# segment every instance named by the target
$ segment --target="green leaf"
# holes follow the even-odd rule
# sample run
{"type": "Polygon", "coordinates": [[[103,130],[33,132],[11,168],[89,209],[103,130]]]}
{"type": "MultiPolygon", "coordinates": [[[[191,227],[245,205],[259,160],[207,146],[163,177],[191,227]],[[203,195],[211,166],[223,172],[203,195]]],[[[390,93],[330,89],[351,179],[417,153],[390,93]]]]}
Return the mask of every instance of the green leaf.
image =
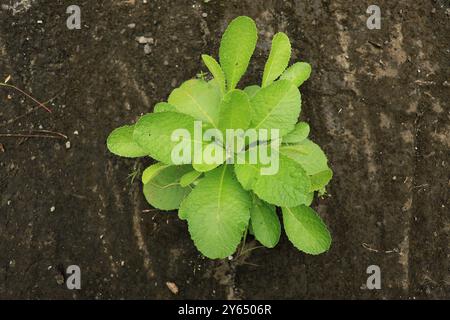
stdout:
{"type": "Polygon", "coordinates": [[[282,208],[284,226],[287,236],[297,249],[309,254],[316,255],[320,254],[329,250],[331,243],[331,236],[326,226],[314,210],[306,206],[302,205],[294,208],[282,208]]]}
{"type": "Polygon", "coordinates": [[[200,79],[193,79],[185,82],[171,93],[168,99],[168,103],[174,106],[178,112],[189,115],[198,120],[206,121],[217,128],[219,113],[219,106],[221,99],[221,94],[219,89],[213,84],[200,79]]]}
{"type": "Polygon", "coordinates": [[[163,163],[159,162],[150,166],[145,169],[142,175],[142,180],[143,184],[147,184],[152,179],[162,170],[170,166],[163,163]]]}
{"type": "Polygon", "coordinates": [[[174,106],[166,102],[158,102],[154,107],[154,113],[165,112],[176,112],[176,110],[174,106]]]}
{"type": "Polygon", "coordinates": [[[250,124],[250,112],[251,112],[249,99],[247,95],[244,91],[238,90],[233,90],[226,94],[220,106],[220,115],[219,128],[224,135],[226,133],[226,129],[247,129],[250,124]]]}
{"type": "Polygon", "coordinates": [[[244,92],[248,95],[249,99],[253,98],[259,91],[261,88],[260,86],[256,85],[250,85],[252,86],[247,86],[244,90],[244,92]]]}
{"type": "Polygon", "coordinates": [[[271,164],[264,165],[259,162],[255,164],[250,159],[249,153],[252,149],[256,152],[262,151],[255,148],[251,148],[244,153],[238,154],[238,160],[235,161],[235,173],[238,180],[244,189],[249,190],[253,190],[259,198],[273,205],[292,207],[309,202],[311,197],[310,192],[311,185],[310,179],[300,164],[285,156],[281,155],[277,155],[277,151],[273,148],[270,158],[271,164]],[[272,173],[268,170],[272,164],[272,173]],[[278,157],[278,167],[275,165],[278,157]]]}
{"type": "Polygon", "coordinates": [[[312,203],[313,202],[315,193],[313,192],[311,192],[307,194],[307,199],[303,204],[303,205],[310,206],[312,203]]]}
{"type": "Polygon", "coordinates": [[[265,87],[269,85],[281,75],[288,65],[290,59],[291,53],[291,45],[288,36],[282,32],[278,32],[274,37],[272,41],[272,45],[270,54],[265,66],[262,83],[262,87],[265,87]]]}
{"type": "Polygon", "coordinates": [[[160,113],[153,113],[147,114],[140,118],[135,127],[133,138],[151,157],[166,164],[192,164],[197,171],[208,171],[220,165],[225,159],[225,150],[218,145],[211,142],[203,141],[201,136],[196,136],[194,132],[194,119],[187,115],[179,113],[169,112],[164,112],[160,113]],[[215,162],[215,158],[209,159],[205,157],[222,153],[222,158],[215,162]],[[181,155],[186,156],[186,162],[184,158],[182,163],[176,161],[175,157],[181,155]],[[194,153],[197,148],[203,159],[196,159],[194,153]],[[172,134],[181,133],[174,136],[174,141],[172,141],[172,134]],[[184,129],[184,132],[180,132],[179,129],[184,129]]]}
{"type": "Polygon", "coordinates": [[[202,59],[205,64],[212,75],[219,85],[222,94],[225,94],[226,87],[225,80],[225,76],[223,71],[218,62],[212,57],[208,55],[204,54],[203,53],[202,58],[202,59]]]}
{"type": "Polygon", "coordinates": [[[309,175],[314,175],[325,170],[329,169],[327,163],[327,157],[319,146],[310,140],[306,139],[300,143],[292,145],[280,146],[280,153],[292,159],[301,165],[307,173],[309,175]]]}
{"type": "Polygon", "coordinates": [[[279,169],[277,173],[273,175],[259,175],[252,189],[258,196],[260,198],[269,203],[279,206],[293,207],[302,204],[307,203],[308,199],[308,194],[310,190],[311,186],[310,178],[299,164],[288,158],[280,155],[279,160],[279,169]]]}
{"type": "MultiPolygon", "coordinates": [[[[135,126],[133,138],[139,145],[143,149],[153,158],[166,164],[174,164],[172,160],[172,150],[180,142],[172,141],[171,137],[173,132],[178,129],[186,129],[190,134],[192,139],[193,135],[194,125],[194,119],[187,115],[179,113],[169,112],[164,112],[160,113],[150,113],[143,116],[139,119],[135,126]]],[[[191,141],[191,150],[194,145],[194,141],[191,141]]],[[[202,143],[200,141],[196,143],[202,143]]]]}
{"type": "Polygon", "coordinates": [[[284,136],[282,140],[283,143],[299,143],[306,139],[309,135],[310,129],[309,125],[305,122],[299,122],[301,123],[297,123],[293,131],[284,136]]]}
{"type": "Polygon", "coordinates": [[[289,67],[285,72],[281,75],[280,80],[287,80],[291,81],[294,85],[298,87],[302,85],[310,76],[312,69],[310,64],[303,62],[298,62],[289,67]]]}
{"type": "Polygon", "coordinates": [[[301,109],[301,97],[298,89],[288,81],[284,80],[285,81],[278,81],[262,89],[251,99],[252,115],[252,127],[256,129],[280,129],[280,137],[281,137],[293,130],[298,119],[301,109]]]}
{"type": "Polygon", "coordinates": [[[242,187],[246,190],[252,190],[260,174],[260,169],[258,165],[254,164],[250,164],[246,163],[247,164],[235,164],[234,168],[236,176],[242,187]]]}
{"type": "Polygon", "coordinates": [[[233,20],[228,26],[222,38],[219,51],[220,63],[225,74],[227,82],[227,90],[229,91],[233,90],[247,69],[250,60],[256,46],[257,38],[257,29],[255,23],[251,18],[244,16],[240,16],[233,20]]]}
{"type": "Polygon", "coordinates": [[[204,142],[202,146],[203,157],[202,162],[193,162],[193,167],[196,171],[203,172],[211,171],[219,166],[225,161],[226,157],[226,151],[222,148],[220,144],[214,141],[215,142],[204,142]],[[216,161],[218,156],[219,156],[220,161],[216,161]],[[208,159],[205,158],[208,157],[208,159]]]}
{"type": "Polygon", "coordinates": [[[268,204],[256,199],[250,212],[252,230],[255,237],[260,243],[269,248],[275,247],[279,240],[281,232],[281,227],[279,219],[277,215],[275,206],[268,204]]]}
{"type": "Polygon", "coordinates": [[[322,171],[313,175],[310,177],[311,181],[311,190],[314,191],[319,191],[325,187],[329,182],[332,179],[333,173],[331,169],[327,169],[327,170],[322,171]]]}
{"type": "Polygon", "coordinates": [[[242,238],[244,232],[248,226],[250,215],[251,199],[249,193],[244,191],[233,175],[231,166],[224,165],[212,171],[208,172],[184,201],[181,206],[179,213],[182,218],[187,218],[190,233],[195,245],[202,254],[211,259],[224,258],[229,256],[234,253],[242,238]]]}
{"type": "Polygon", "coordinates": [[[134,125],[127,125],[117,128],[111,132],[107,139],[107,146],[110,152],[123,157],[135,158],[138,157],[146,156],[149,154],[142,148],[133,140],[134,125]]]}
{"type": "Polygon", "coordinates": [[[193,190],[189,187],[183,188],[179,182],[180,178],[191,169],[190,166],[168,166],[157,172],[144,186],[143,192],[146,199],[152,206],[161,210],[173,210],[178,209],[182,200],[193,190]]]}
{"type": "Polygon", "coordinates": [[[199,172],[195,170],[188,172],[181,177],[180,181],[180,185],[183,187],[185,187],[191,184],[197,180],[202,174],[202,172],[199,172]]]}

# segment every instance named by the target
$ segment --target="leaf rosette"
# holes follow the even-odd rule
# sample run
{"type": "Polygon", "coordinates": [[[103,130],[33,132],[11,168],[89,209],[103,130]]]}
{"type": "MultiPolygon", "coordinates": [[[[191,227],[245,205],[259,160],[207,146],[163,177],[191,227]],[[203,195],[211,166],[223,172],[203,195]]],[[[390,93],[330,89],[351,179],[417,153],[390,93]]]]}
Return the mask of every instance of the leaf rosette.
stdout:
{"type": "Polygon", "coordinates": [[[178,210],[179,218],[187,221],[189,233],[199,251],[208,258],[217,259],[228,257],[234,253],[248,231],[265,247],[272,248],[279,242],[282,224],[288,238],[297,249],[314,256],[330,249],[331,236],[321,217],[310,206],[316,193],[323,195],[333,175],[326,156],[319,146],[309,138],[310,128],[307,123],[299,120],[302,102],[299,87],[311,76],[311,66],[305,62],[297,62],[289,66],[291,55],[291,44],[287,35],[281,32],[274,35],[270,53],[265,66],[261,84],[238,89],[238,84],[247,69],[256,46],[258,36],[255,21],[242,15],[230,22],[222,38],[219,50],[219,61],[209,55],[202,55],[202,60],[212,76],[211,81],[203,78],[188,80],[170,94],[167,101],[156,104],[152,112],[144,115],[134,124],[117,128],[108,136],[107,147],[112,153],[124,157],[132,158],[148,156],[157,161],[144,170],[142,177],[144,195],[149,204],[158,209],[167,211],[178,210]],[[265,132],[265,135],[246,135],[250,132],[265,132]],[[228,137],[230,130],[239,134],[228,137]],[[183,154],[181,161],[175,156],[183,154]],[[266,153],[266,157],[262,156],[261,149],[266,153]]]}

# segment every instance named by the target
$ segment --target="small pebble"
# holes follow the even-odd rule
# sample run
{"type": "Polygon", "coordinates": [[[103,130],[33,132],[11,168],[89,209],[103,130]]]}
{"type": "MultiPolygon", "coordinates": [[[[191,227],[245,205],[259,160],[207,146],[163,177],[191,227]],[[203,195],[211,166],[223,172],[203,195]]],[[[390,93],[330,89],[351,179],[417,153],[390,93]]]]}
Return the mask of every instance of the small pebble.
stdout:
{"type": "Polygon", "coordinates": [[[73,135],[79,135],[79,133],[76,129],[73,133],[75,134],[73,135]]]}
{"type": "Polygon", "coordinates": [[[70,141],[67,141],[65,145],[66,149],[70,149],[71,145],[70,141]]]}
{"type": "Polygon", "coordinates": [[[60,274],[59,274],[55,276],[56,281],[58,285],[62,285],[64,282],[64,277],[60,274]]]}
{"type": "Polygon", "coordinates": [[[138,37],[136,37],[135,40],[140,44],[145,44],[147,43],[152,44],[154,43],[154,39],[150,37],[140,36],[138,37]]]}
{"type": "Polygon", "coordinates": [[[179,290],[176,284],[172,282],[166,282],[166,285],[171,292],[176,295],[177,293],[178,295],[179,290]]]}
{"type": "Polygon", "coordinates": [[[202,17],[206,18],[208,15],[205,11],[203,14],[202,12],[202,17]]]}
{"type": "Polygon", "coordinates": [[[135,23],[130,23],[129,25],[128,23],[128,28],[133,29],[137,26],[136,25],[135,23]]]}
{"type": "Polygon", "coordinates": [[[152,50],[151,49],[151,48],[149,44],[145,44],[144,48],[144,52],[146,55],[150,54],[152,50]]]}
{"type": "Polygon", "coordinates": [[[50,208],[50,212],[54,212],[55,210],[55,206],[53,206],[50,208]]]}

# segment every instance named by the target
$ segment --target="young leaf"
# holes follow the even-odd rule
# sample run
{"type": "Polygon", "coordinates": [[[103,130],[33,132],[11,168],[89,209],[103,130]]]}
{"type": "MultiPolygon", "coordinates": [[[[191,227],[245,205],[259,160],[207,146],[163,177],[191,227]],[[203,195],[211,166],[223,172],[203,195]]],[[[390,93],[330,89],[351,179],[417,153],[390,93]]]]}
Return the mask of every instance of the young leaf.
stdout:
{"type": "Polygon", "coordinates": [[[319,191],[327,185],[332,178],[333,174],[332,170],[331,169],[327,169],[323,171],[322,171],[311,176],[310,175],[311,183],[311,191],[319,191]]]}
{"type": "Polygon", "coordinates": [[[206,121],[217,128],[218,124],[219,110],[219,106],[221,99],[221,94],[217,87],[213,84],[200,79],[192,79],[185,82],[171,93],[168,99],[168,103],[174,106],[178,112],[189,115],[198,120],[206,121]]]}
{"type": "Polygon", "coordinates": [[[220,106],[220,112],[219,129],[225,134],[227,129],[247,129],[250,124],[250,112],[251,112],[249,99],[247,95],[244,91],[238,90],[233,90],[226,94],[220,106]]]}
{"type": "Polygon", "coordinates": [[[189,187],[184,188],[178,183],[181,177],[190,170],[190,166],[168,166],[156,173],[144,186],[144,195],[149,204],[156,208],[163,210],[173,210],[178,209],[183,199],[193,190],[189,187]]]}
{"type": "Polygon", "coordinates": [[[282,32],[278,32],[274,37],[272,41],[272,46],[270,54],[265,66],[264,71],[262,83],[262,87],[265,87],[269,85],[281,75],[288,65],[290,59],[291,53],[291,45],[288,36],[282,32]]]}
{"type": "Polygon", "coordinates": [[[326,156],[320,147],[309,139],[305,139],[300,143],[292,145],[280,146],[280,153],[292,159],[301,165],[308,175],[314,175],[325,170],[329,169],[327,164],[327,160],[326,156]]]}
{"type": "Polygon", "coordinates": [[[281,232],[281,227],[279,219],[277,215],[275,206],[268,204],[256,199],[250,212],[252,230],[255,237],[260,243],[269,248],[275,247],[279,240],[281,232]]]}
{"type": "Polygon", "coordinates": [[[259,91],[261,88],[260,86],[256,85],[250,85],[252,86],[247,86],[244,90],[244,92],[248,95],[249,99],[253,98],[259,91]]]}
{"type": "Polygon", "coordinates": [[[234,168],[236,176],[238,180],[242,187],[246,190],[252,190],[260,174],[260,169],[258,165],[246,163],[244,164],[235,164],[234,168]]]}
{"type": "Polygon", "coordinates": [[[279,206],[294,207],[308,202],[310,198],[310,193],[311,184],[310,179],[300,164],[287,157],[280,155],[279,160],[279,167],[277,173],[270,175],[261,175],[262,164],[257,165],[248,163],[243,164],[235,163],[235,169],[236,177],[244,189],[253,190],[259,198],[271,204],[279,206]]]}
{"type": "Polygon", "coordinates": [[[280,129],[280,137],[281,137],[293,130],[298,119],[301,109],[301,98],[299,90],[288,81],[284,80],[282,81],[278,81],[262,89],[251,99],[252,117],[252,122],[251,126],[256,129],[280,129]]]}
{"type": "Polygon", "coordinates": [[[250,60],[256,46],[257,38],[257,31],[255,23],[251,18],[244,16],[240,16],[233,20],[228,26],[224,34],[223,34],[219,51],[220,63],[225,74],[227,82],[227,90],[229,91],[233,90],[247,69],[250,60]]]}
{"type": "MultiPolygon", "coordinates": [[[[215,144],[213,149],[212,150],[211,155],[214,159],[218,153],[222,153],[221,159],[222,161],[223,162],[213,161],[208,162],[203,159],[203,162],[199,163],[195,162],[192,164],[194,169],[197,171],[202,172],[207,172],[212,170],[216,168],[222,164],[225,161],[226,157],[226,152],[222,147],[217,144],[215,144]]],[[[204,148],[203,151],[205,150],[204,148]]]]}
{"type": "Polygon", "coordinates": [[[306,206],[302,205],[294,208],[282,208],[284,227],[289,240],[293,243],[296,248],[308,254],[317,255],[327,251],[330,247],[331,243],[331,237],[327,228],[319,216],[315,212],[314,210],[306,206]]]}
{"type": "Polygon", "coordinates": [[[169,112],[163,112],[161,113],[153,113],[147,114],[140,118],[136,124],[133,137],[136,142],[153,158],[166,164],[180,164],[174,162],[172,153],[181,154],[188,157],[190,152],[190,160],[182,164],[192,163],[195,169],[202,172],[211,170],[221,164],[215,162],[207,165],[206,156],[220,152],[222,153],[222,163],[225,159],[225,150],[215,143],[214,148],[210,148],[211,142],[206,142],[202,140],[194,134],[194,119],[187,115],[179,113],[169,112]],[[183,128],[187,136],[179,135],[181,140],[172,141],[172,134],[183,128]],[[194,153],[197,148],[202,154],[202,159],[195,160],[195,155],[194,153]],[[189,150],[185,151],[181,142],[185,140],[189,150]],[[206,152],[211,149],[213,152],[206,152]]]}
{"type": "Polygon", "coordinates": [[[309,135],[310,129],[309,125],[305,122],[299,122],[301,123],[297,123],[293,131],[284,136],[282,140],[283,143],[299,143],[306,139],[309,135]]]}
{"type": "MultiPolygon", "coordinates": [[[[193,138],[194,122],[193,118],[185,114],[170,112],[164,112],[160,113],[150,113],[143,116],[139,119],[135,126],[133,138],[139,145],[143,149],[153,158],[166,164],[173,164],[171,153],[173,149],[179,142],[172,141],[171,136],[174,131],[178,129],[185,129],[191,133],[191,137],[193,138]]],[[[194,141],[191,141],[193,149],[194,141]]]]}
{"type": "Polygon", "coordinates": [[[287,80],[291,81],[294,85],[298,87],[302,85],[310,76],[311,72],[311,65],[307,63],[303,62],[297,62],[291,66],[281,75],[280,80],[287,80]]]}
{"type": "Polygon", "coordinates": [[[161,171],[166,168],[170,166],[163,163],[159,162],[150,166],[145,169],[142,175],[142,180],[143,184],[147,184],[152,179],[161,171]]]}
{"type": "Polygon", "coordinates": [[[158,102],[154,107],[154,113],[165,112],[176,112],[176,111],[175,107],[170,104],[166,102],[158,102]]]}
{"type": "Polygon", "coordinates": [[[130,126],[126,125],[118,128],[111,132],[107,139],[107,146],[110,152],[120,156],[132,158],[141,157],[149,154],[142,148],[133,140],[133,136],[134,126],[130,126]]]}
{"type": "Polygon", "coordinates": [[[214,170],[209,172],[205,176],[182,203],[179,213],[182,218],[187,218],[191,237],[199,251],[208,258],[214,259],[227,257],[234,253],[242,238],[243,234],[249,224],[251,201],[249,193],[244,191],[233,175],[231,166],[224,165],[214,170]]]}
{"type": "Polygon", "coordinates": [[[202,172],[199,172],[195,170],[191,170],[193,171],[188,172],[181,177],[180,181],[180,185],[183,187],[185,187],[191,184],[197,180],[202,174],[202,172]]]}
{"type": "Polygon", "coordinates": [[[218,62],[212,57],[208,55],[204,54],[203,53],[202,58],[202,59],[205,64],[219,85],[222,94],[225,94],[226,87],[225,80],[225,76],[223,71],[218,62]]]}
{"type": "Polygon", "coordinates": [[[308,196],[311,186],[310,178],[299,164],[288,158],[280,155],[279,160],[279,169],[277,173],[272,175],[259,175],[254,184],[252,190],[263,200],[271,204],[279,206],[294,207],[308,202],[308,196]]]}

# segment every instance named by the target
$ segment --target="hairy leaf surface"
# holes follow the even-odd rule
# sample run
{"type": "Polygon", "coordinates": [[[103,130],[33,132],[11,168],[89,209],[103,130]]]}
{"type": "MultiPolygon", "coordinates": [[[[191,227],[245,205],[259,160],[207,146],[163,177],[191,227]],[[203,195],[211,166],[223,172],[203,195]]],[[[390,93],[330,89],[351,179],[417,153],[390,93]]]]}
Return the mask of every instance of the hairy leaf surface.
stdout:
{"type": "Polygon", "coordinates": [[[306,139],[309,135],[310,129],[309,125],[305,122],[300,122],[295,125],[295,126],[294,130],[289,133],[285,136],[283,137],[282,142],[285,143],[299,143],[306,139]]]}
{"type": "Polygon", "coordinates": [[[183,187],[185,187],[191,184],[197,180],[202,174],[203,173],[195,170],[191,170],[193,171],[188,172],[181,177],[180,181],[180,185],[183,187]]]}
{"type": "Polygon", "coordinates": [[[293,130],[298,119],[301,109],[301,98],[300,93],[296,87],[289,81],[284,80],[282,81],[278,81],[262,89],[251,99],[252,117],[252,121],[251,126],[256,129],[280,129],[280,137],[283,136],[293,130]]]}
{"type": "Polygon", "coordinates": [[[294,85],[298,87],[302,85],[310,76],[311,72],[311,68],[310,64],[303,62],[297,62],[291,66],[281,75],[280,80],[287,80],[291,81],[294,85]]]}
{"type": "Polygon", "coordinates": [[[248,95],[249,99],[253,98],[256,94],[257,93],[260,91],[261,87],[257,85],[250,85],[252,86],[247,86],[244,90],[244,92],[248,95]]]}
{"type": "Polygon", "coordinates": [[[172,105],[166,102],[158,102],[154,107],[154,111],[155,113],[164,112],[176,112],[176,108],[172,105]]]}
{"type": "Polygon", "coordinates": [[[292,145],[280,146],[280,153],[292,159],[301,165],[307,173],[309,175],[314,175],[325,170],[329,169],[327,163],[327,157],[319,146],[310,140],[306,139],[301,142],[297,144],[292,145]]]}
{"type": "Polygon", "coordinates": [[[233,20],[228,26],[224,34],[223,34],[219,51],[220,63],[225,74],[227,82],[227,90],[229,91],[233,90],[247,69],[250,60],[255,48],[257,40],[257,31],[255,23],[250,17],[240,16],[233,20]]]}
{"type": "Polygon", "coordinates": [[[260,243],[269,248],[275,247],[278,242],[280,238],[281,231],[281,227],[279,219],[277,215],[275,206],[269,204],[259,200],[255,198],[251,211],[250,210],[252,231],[255,237],[260,243]]]}
{"type": "Polygon", "coordinates": [[[160,162],[153,164],[146,168],[143,173],[142,176],[142,180],[143,184],[145,184],[149,182],[152,179],[161,171],[166,168],[170,166],[160,162]]]}
{"type": "MultiPolygon", "coordinates": [[[[310,193],[311,183],[310,179],[300,164],[285,156],[279,154],[279,167],[275,174],[268,174],[264,175],[261,170],[264,166],[267,169],[269,165],[262,165],[261,163],[251,164],[248,160],[244,163],[235,163],[235,172],[238,180],[245,190],[253,190],[259,198],[273,205],[293,207],[302,204],[309,204],[311,195],[310,193]]],[[[248,159],[248,154],[245,158],[248,159]]]]}
{"type": "Polygon", "coordinates": [[[224,258],[234,253],[242,238],[244,232],[248,226],[250,215],[251,199],[249,193],[244,190],[234,176],[230,166],[224,165],[207,173],[181,205],[179,214],[183,218],[187,218],[190,234],[198,250],[207,257],[213,259],[224,258]]]}
{"type": "Polygon", "coordinates": [[[262,87],[265,87],[269,85],[281,75],[288,65],[290,59],[291,53],[291,45],[288,36],[282,32],[278,32],[274,37],[272,41],[272,45],[269,57],[266,63],[264,70],[262,83],[262,87]]]}
{"type": "Polygon", "coordinates": [[[297,249],[309,254],[316,255],[325,252],[330,248],[331,242],[331,236],[326,226],[314,210],[306,206],[302,205],[294,208],[282,208],[284,228],[289,239],[297,249]]]}
{"type": "Polygon", "coordinates": [[[187,172],[191,170],[190,166],[168,166],[158,171],[144,186],[144,195],[147,201],[154,207],[163,210],[174,210],[179,208],[181,201],[193,190],[189,187],[182,187],[179,183],[180,178],[187,172]]]}
{"type": "Polygon", "coordinates": [[[251,119],[250,118],[250,103],[249,99],[247,95],[244,91],[238,90],[233,90],[226,94],[220,105],[220,115],[219,128],[225,136],[226,129],[246,129],[249,127],[251,119]]]}
{"type": "Polygon", "coordinates": [[[199,79],[192,79],[185,82],[171,93],[168,99],[168,103],[174,106],[178,112],[189,115],[198,120],[206,121],[216,127],[218,126],[219,116],[219,106],[221,99],[221,93],[217,86],[212,83],[199,79]]]}
{"type": "Polygon", "coordinates": [[[110,152],[123,157],[133,158],[140,157],[148,155],[145,149],[141,148],[133,139],[134,125],[127,125],[117,128],[111,132],[107,139],[107,146],[110,152]]]}
{"type": "Polygon", "coordinates": [[[223,95],[224,93],[225,95],[226,86],[225,75],[222,69],[217,61],[212,57],[208,55],[204,54],[202,56],[203,63],[204,62],[208,69],[211,73],[218,84],[223,95]]]}

